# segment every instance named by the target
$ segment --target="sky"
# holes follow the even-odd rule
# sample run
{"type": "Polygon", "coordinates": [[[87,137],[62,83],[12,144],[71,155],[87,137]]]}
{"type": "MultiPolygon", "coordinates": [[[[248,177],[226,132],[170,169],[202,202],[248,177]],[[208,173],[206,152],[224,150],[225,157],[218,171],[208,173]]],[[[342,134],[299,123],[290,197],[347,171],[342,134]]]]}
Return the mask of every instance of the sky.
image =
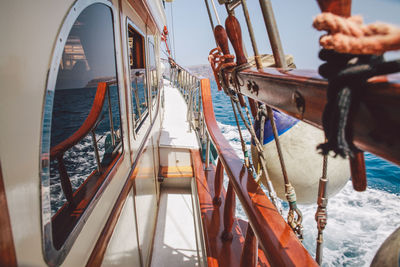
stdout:
{"type": "MultiPolygon", "coordinates": [[[[187,66],[208,63],[207,58],[210,50],[216,46],[212,32],[204,0],[175,0],[171,3],[165,3],[168,26],[172,49],[175,49],[176,60],[180,65],[187,66]]],[[[297,68],[310,69],[316,69],[321,62],[317,57],[319,49],[318,39],[323,34],[312,28],[312,20],[320,11],[316,0],[271,0],[285,54],[292,54],[297,68]]],[[[353,0],[352,9],[352,15],[362,15],[366,24],[378,21],[391,23],[400,26],[400,0],[353,0]]],[[[248,0],[247,3],[256,38],[258,49],[261,54],[272,53],[270,47],[258,0],[248,0]]],[[[248,55],[253,55],[252,48],[243,14],[242,7],[240,6],[235,9],[236,15],[241,25],[243,38],[248,55]]],[[[222,25],[227,17],[225,6],[219,5],[218,0],[214,0],[222,25]]],[[[390,53],[388,58],[400,58],[400,52],[390,53]]],[[[214,25],[218,24],[214,16],[214,25]]],[[[210,0],[208,0],[213,14],[210,0]]]]}

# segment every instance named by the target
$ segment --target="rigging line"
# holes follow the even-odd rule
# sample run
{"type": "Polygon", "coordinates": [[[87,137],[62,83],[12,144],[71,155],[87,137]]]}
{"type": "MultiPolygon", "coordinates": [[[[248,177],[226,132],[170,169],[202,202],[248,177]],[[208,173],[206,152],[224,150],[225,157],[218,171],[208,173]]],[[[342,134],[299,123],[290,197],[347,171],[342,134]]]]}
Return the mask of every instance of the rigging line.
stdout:
{"type": "Polygon", "coordinates": [[[211,0],[211,1],[213,8],[217,21],[220,26],[221,24],[218,13],[217,12],[216,7],[214,1],[215,0],[211,0]]]}
{"type": "Polygon", "coordinates": [[[245,18],[248,30],[248,34],[249,33],[252,46],[254,54],[254,59],[258,70],[262,70],[262,64],[260,58],[259,52],[257,46],[257,42],[256,42],[254,33],[248,10],[246,0],[241,0],[242,4],[243,11],[245,18]]]}
{"type": "MultiPolygon", "coordinates": [[[[256,148],[260,156],[259,155],[259,159],[261,162],[261,167],[262,171],[265,175],[267,182],[266,186],[268,190],[271,201],[278,211],[282,214],[282,209],[279,201],[277,201],[277,197],[271,181],[268,174],[266,167],[266,163],[262,151],[263,153],[263,148],[260,143],[254,131],[254,129],[251,121],[250,114],[247,107],[245,107],[246,113],[248,118],[250,118],[250,120],[248,123],[244,116],[242,111],[238,100],[233,100],[236,104],[239,114],[246,127],[250,133],[256,145],[256,148]]],[[[231,96],[232,100],[233,96],[231,96]]]]}
{"type": "Polygon", "coordinates": [[[240,138],[242,149],[243,154],[244,156],[245,164],[247,168],[250,168],[250,164],[248,155],[248,151],[244,140],[242,135],[242,131],[241,130],[238,118],[234,104],[232,98],[230,98],[231,103],[232,107],[232,109],[234,112],[235,119],[237,126],[240,138]]]}
{"type": "Polygon", "coordinates": [[[204,0],[205,2],[206,7],[208,14],[210,22],[211,28],[212,28],[212,32],[214,32],[214,25],[212,17],[209,6],[208,1],[209,0],[204,0]]]}
{"type": "Polygon", "coordinates": [[[175,41],[176,43],[174,32],[174,24],[173,9],[173,2],[171,2],[171,14],[172,28],[172,32],[173,46],[174,60],[176,60],[176,56],[175,41]]]}
{"type": "MultiPolygon", "coordinates": [[[[296,202],[296,196],[294,187],[290,183],[288,178],[283,156],[279,140],[279,136],[273,116],[273,112],[271,107],[267,106],[266,109],[272,128],[279,159],[284,180],[285,184],[285,189],[286,197],[289,203],[290,208],[287,220],[288,220],[288,223],[300,239],[302,240],[302,213],[298,208],[296,202]],[[297,215],[297,219],[295,219],[294,214],[295,212],[297,215]]],[[[246,0],[241,0],[242,6],[246,21],[248,30],[250,36],[253,49],[255,57],[255,61],[257,69],[260,70],[262,69],[262,64],[260,59],[258,50],[254,34],[253,29],[247,7],[246,0]]],[[[283,52],[274,50],[274,54],[278,53],[283,52]]],[[[273,14],[272,9],[268,11],[273,14]]],[[[282,64],[286,65],[286,61],[282,64]]],[[[259,127],[264,127],[264,124],[259,127]]],[[[263,109],[265,106],[263,104],[263,109]]],[[[268,32],[268,26],[267,29],[268,32]]]]}

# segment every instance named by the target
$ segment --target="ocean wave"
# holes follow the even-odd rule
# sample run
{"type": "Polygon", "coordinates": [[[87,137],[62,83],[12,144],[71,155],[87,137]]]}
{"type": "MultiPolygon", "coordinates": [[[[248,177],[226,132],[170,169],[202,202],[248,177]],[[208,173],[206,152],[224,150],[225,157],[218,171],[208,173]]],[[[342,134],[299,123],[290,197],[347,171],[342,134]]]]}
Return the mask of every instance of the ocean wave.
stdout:
{"type": "MultiPolygon", "coordinates": [[[[370,183],[366,192],[357,192],[353,190],[351,181],[349,181],[343,189],[335,196],[329,199],[328,208],[328,220],[327,225],[324,231],[324,254],[322,266],[369,266],[376,252],[385,239],[400,225],[400,210],[398,206],[400,199],[398,192],[388,191],[383,188],[377,188],[376,183],[370,183]]],[[[299,205],[304,217],[303,221],[304,231],[304,239],[303,244],[312,256],[315,257],[317,230],[317,226],[315,220],[316,204],[312,205],[299,205]]],[[[218,122],[221,131],[225,137],[236,151],[238,156],[243,160],[243,155],[238,134],[237,127],[218,122]]],[[[369,181],[374,181],[374,168],[384,173],[385,163],[378,167],[375,161],[375,168],[372,162],[372,167],[367,166],[369,181]]],[[[236,215],[242,219],[247,219],[239,201],[237,201],[237,206],[236,215]]],[[[245,127],[242,131],[248,146],[249,145],[250,135],[245,127]]],[[[396,188],[399,186],[395,179],[399,178],[398,173],[388,175],[395,175],[392,182],[396,188]]],[[[366,158],[370,161],[376,159],[374,155],[367,154],[366,158]]],[[[288,211],[286,204],[283,212],[285,219],[288,211]]],[[[227,186],[227,177],[225,177],[225,186],[227,186]]],[[[387,167],[393,167],[389,163],[387,167]]],[[[399,169],[395,167],[396,171],[399,169]]]]}
{"type": "MultiPolygon", "coordinates": [[[[77,144],[65,152],[64,157],[64,162],[66,167],[73,191],[79,188],[90,174],[97,168],[93,143],[91,135],[88,135],[77,144]]],[[[50,165],[50,193],[52,216],[66,203],[66,199],[62,190],[58,168],[58,164],[56,160],[53,160],[50,165]]],[[[111,132],[100,133],[102,135],[96,134],[98,148],[100,159],[103,158],[105,151],[105,138],[100,138],[100,136],[105,136],[111,132]]]]}

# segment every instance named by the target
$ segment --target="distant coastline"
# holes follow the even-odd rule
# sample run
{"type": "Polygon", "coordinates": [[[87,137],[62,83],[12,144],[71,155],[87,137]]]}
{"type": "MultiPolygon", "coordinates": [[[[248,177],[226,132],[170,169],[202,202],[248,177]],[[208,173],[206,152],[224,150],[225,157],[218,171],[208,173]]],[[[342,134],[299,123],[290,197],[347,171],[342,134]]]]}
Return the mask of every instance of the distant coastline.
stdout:
{"type": "Polygon", "coordinates": [[[208,64],[199,64],[201,65],[197,65],[187,66],[187,70],[188,68],[194,75],[199,76],[210,79],[210,81],[215,81],[214,75],[210,65],[208,64]]]}

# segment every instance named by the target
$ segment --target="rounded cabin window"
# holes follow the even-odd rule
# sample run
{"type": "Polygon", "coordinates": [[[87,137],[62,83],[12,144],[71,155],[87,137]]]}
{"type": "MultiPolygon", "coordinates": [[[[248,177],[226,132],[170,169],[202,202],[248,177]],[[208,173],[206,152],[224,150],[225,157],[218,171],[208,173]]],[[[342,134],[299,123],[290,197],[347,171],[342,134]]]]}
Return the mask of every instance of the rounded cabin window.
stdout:
{"type": "Polygon", "coordinates": [[[44,232],[45,252],[48,261],[59,264],[79,232],[85,220],[88,215],[92,201],[101,187],[107,179],[107,175],[122,153],[122,137],[114,39],[114,30],[112,10],[111,4],[105,1],[84,7],[79,2],[71,10],[60,33],[59,41],[63,40],[63,31],[65,41],[55,49],[54,57],[59,60],[53,62],[57,70],[49,74],[44,112],[42,138],[42,199],[44,232]]]}

